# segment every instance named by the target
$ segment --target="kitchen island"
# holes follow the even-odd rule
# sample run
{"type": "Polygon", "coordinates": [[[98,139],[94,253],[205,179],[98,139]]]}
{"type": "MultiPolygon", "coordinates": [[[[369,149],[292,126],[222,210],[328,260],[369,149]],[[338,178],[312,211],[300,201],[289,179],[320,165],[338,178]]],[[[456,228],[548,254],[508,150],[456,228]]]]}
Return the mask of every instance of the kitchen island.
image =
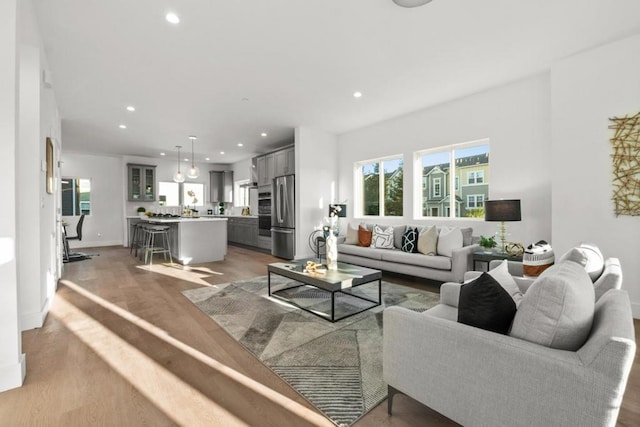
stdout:
{"type": "Polygon", "coordinates": [[[129,223],[133,223],[135,219],[153,224],[166,225],[170,227],[169,233],[171,246],[171,252],[174,262],[178,262],[184,265],[207,262],[222,261],[227,253],[227,218],[219,217],[188,217],[174,218],[150,217],[146,218],[138,217],[128,217],[129,223]]]}

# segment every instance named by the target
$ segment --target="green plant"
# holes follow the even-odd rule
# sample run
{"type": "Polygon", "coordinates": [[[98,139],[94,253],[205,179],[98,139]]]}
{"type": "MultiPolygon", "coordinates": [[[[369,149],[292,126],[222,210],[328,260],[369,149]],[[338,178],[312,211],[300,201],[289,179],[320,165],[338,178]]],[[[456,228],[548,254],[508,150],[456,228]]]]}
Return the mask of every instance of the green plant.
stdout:
{"type": "Polygon", "coordinates": [[[487,249],[491,249],[497,246],[497,243],[494,237],[488,237],[480,236],[480,238],[479,245],[484,248],[487,249]]]}
{"type": "Polygon", "coordinates": [[[146,209],[143,207],[138,207],[137,210],[138,213],[142,213],[146,212],[146,209]]]}

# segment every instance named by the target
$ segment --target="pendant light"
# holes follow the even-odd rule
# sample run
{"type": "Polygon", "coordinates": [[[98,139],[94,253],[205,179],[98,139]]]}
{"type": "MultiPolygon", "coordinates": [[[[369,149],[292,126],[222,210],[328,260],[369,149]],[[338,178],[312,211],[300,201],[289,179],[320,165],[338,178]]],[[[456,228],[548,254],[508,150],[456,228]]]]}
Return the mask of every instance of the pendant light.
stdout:
{"type": "Polygon", "coordinates": [[[178,153],[178,169],[173,178],[174,182],[181,183],[185,181],[185,177],[183,173],[181,172],[180,167],[180,150],[182,146],[177,145],[178,153]]]}
{"type": "Polygon", "coordinates": [[[189,136],[190,141],[191,139],[192,149],[192,163],[191,167],[186,175],[190,178],[197,178],[199,175],[199,169],[196,165],[195,167],[194,156],[194,140],[197,140],[196,136],[189,136]]]}

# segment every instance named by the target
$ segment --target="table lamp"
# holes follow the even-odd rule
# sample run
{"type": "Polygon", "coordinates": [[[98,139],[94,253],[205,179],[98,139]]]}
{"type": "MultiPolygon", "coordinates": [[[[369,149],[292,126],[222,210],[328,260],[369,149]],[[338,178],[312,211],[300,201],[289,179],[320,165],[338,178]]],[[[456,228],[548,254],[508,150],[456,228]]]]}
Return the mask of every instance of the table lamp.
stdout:
{"type": "Polygon", "coordinates": [[[505,222],[510,221],[521,221],[521,209],[520,200],[513,199],[511,200],[491,200],[485,201],[485,221],[499,221],[500,223],[497,234],[499,241],[499,253],[505,253],[506,241],[506,227],[505,222]]]}

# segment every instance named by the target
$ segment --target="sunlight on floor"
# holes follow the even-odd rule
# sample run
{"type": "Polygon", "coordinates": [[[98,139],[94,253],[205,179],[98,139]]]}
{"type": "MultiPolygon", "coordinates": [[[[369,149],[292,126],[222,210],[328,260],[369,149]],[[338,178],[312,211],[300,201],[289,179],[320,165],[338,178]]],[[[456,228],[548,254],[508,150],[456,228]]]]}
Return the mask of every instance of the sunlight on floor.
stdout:
{"type": "Polygon", "coordinates": [[[72,332],[124,378],[176,423],[183,425],[192,425],[199,420],[206,420],[215,424],[248,425],[241,420],[180,379],[143,353],[132,346],[95,320],[63,299],[58,298],[51,312],[72,332]]]}
{"type": "Polygon", "coordinates": [[[225,274],[213,271],[211,269],[204,267],[197,267],[183,266],[179,264],[161,263],[163,264],[143,265],[139,265],[135,267],[147,271],[164,275],[181,280],[188,281],[201,286],[207,286],[211,287],[212,285],[203,279],[216,275],[221,276],[225,274]]]}
{"type": "MultiPolygon", "coordinates": [[[[180,425],[193,425],[195,420],[208,420],[209,425],[226,425],[230,423],[244,425],[242,421],[215,403],[106,328],[101,324],[62,298],[57,298],[51,313],[60,319],[63,324],[84,342],[160,409],[180,425]],[[225,422],[219,423],[213,421],[220,419],[225,422]]],[[[163,330],[130,312],[100,297],[68,280],[60,280],[61,284],[146,331],[220,373],[312,424],[324,426],[334,426],[329,420],[285,396],[240,373],[173,337],[163,330]]]]}

